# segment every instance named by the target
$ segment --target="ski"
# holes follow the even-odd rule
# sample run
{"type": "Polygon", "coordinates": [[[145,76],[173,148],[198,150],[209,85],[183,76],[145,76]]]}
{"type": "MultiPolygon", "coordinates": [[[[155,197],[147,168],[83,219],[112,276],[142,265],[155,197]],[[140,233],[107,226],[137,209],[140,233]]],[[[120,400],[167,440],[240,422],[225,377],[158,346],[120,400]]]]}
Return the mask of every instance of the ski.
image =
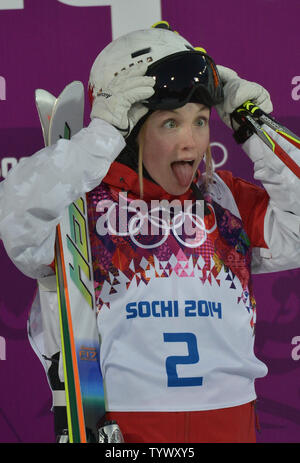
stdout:
{"type": "MultiPolygon", "coordinates": [[[[68,427],[68,442],[74,443],[96,442],[97,438],[98,425],[105,413],[103,383],[99,361],[100,347],[99,338],[96,321],[96,312],[91,254],[88,229],[87,203],[85,194],[71,204],[65,212],[61,221],[57,228],[55,246],[55,261],[63,363],[68,427]]],[[[45,145],[49,146],[55,143],[61,138],[69,139],[83,127],[84,97],[84,90],[81,82],[74,81],[65,88],[57,98],[42,89],[36,89],[36,103],[42,128],[45,145]]]]}
{"type": "Polygon", "coordinates": [[[252,133],[256,133],[259,137],[273,152],[299,179],[300,177],[300,168],[297,164],[275,140],[263,129],[262,125],[265,124],[287,141],[298,148],[300,148],[300,138],[276,120],[264,112],[257,106],[250,101],[247,101],[232,113],[232,118],[241,125],[246,125],[252,133]]]}
{"type": "Polygon", "coordinates": [[[43,137],[45,146],[49,145],[48,139],[50,123],[52,113],[53,109],[56,99],[52,94],[45,90],[41,89],[37,89],[35,92],[35,99],[38,113],[42,129],[43,137]]]}

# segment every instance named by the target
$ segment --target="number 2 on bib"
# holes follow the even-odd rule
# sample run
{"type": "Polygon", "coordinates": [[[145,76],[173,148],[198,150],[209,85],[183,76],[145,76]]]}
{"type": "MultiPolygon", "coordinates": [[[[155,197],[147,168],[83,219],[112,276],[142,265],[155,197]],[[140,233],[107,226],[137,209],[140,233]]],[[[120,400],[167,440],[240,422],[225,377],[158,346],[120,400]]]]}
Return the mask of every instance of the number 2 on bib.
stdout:
{"type": "Polygon", "coordinates": [[[194,364],[198,363],[199,359],[197,344],[197,340],[196,336],[192,333],[163,333],[164,342],[186,342],[188,350],[188,355],[180,356],[171,356],[167,357],[166,362],[166,369],[168,380],[168,387],[177,387],[198,386],[202,386],[203,377],[178,377],[176,366],[179,365],[187,365],[194,364]]]}

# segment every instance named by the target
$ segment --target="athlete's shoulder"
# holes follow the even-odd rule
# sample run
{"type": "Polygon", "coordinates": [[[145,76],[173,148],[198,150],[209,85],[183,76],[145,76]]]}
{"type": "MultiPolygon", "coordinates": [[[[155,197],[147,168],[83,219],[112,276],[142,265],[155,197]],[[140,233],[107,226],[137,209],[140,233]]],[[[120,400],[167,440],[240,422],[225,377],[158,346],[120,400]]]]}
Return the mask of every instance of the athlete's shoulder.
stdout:
{"type": "Polygon", "coordinates": [[[258,185],[252,183],[238,177],[234,177],[231,171],[216,171],[214,178],[219,178],[219,183],[223,183],[223,190],[225,185],[230,189],[238,210],[243,222],[248,235],[250,238],[253,246],[266,247],[264,239],[264,219],[270,199],[266,190],[258,185]]]}
{"type": "Polygon", "coordinates": [[[217,176],[222,179],[231,190],[235,190],[237,187],[242,188],[260,191],[262,192],[266,191],[263,188],[253,183],[239,177],[235,177],[231,171],[227,170],[219,170],[215,172],[215,176],[217,176]]]}

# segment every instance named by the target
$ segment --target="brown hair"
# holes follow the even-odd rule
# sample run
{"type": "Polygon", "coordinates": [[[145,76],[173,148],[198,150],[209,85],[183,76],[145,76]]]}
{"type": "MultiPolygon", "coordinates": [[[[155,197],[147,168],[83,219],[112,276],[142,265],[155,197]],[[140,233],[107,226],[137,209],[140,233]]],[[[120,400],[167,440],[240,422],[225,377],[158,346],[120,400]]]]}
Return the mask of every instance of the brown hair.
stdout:
{"type": "Polygon", "coordinates": [[[147,121],[142,125],[142,126],[139,132],[138,137],[138,147],[139,145],[138,154],[138,174],[139,178],[140,198],[142,199],[144,194],[143,173],[143,156],[144,138],[144,134],[147,121]]]}
{"type": "Polygon", "coordinates": [[[207,189],[209,185],[212,181],[213,171],[214,171],[212,155],[211,148],[210,144],[209,144],[206,150],[205,157],[205,163],[206,167],[205,172],[206,173],[205,180],[205,189],[207,189]]]}

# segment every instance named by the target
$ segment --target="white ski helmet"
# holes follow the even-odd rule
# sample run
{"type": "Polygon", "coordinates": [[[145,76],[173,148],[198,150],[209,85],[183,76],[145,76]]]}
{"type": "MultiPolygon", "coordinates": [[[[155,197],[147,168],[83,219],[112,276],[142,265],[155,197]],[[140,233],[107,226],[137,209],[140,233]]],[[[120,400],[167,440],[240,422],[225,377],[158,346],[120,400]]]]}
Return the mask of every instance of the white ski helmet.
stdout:
{"type": "Polygon", "coordinates": [[[194,100],[205,103],[210,106],[220,103],[223,98],[223,91],[217,69],[212,59],[203,51],[196,49],[185,39],[176,32],[158,26],[149,29],[134,31],[113,41],[100,52],[92,66],[89,81],[89,95],[91,103],[99,91],[106,88],[114,77],[124,70],[142,62],[149,64],[147,75],[155,76],[156,82],[154,89],[156,93],[149,101],[149,109],[164,108],[173,108],[182,106],[194,96],[194,100]],[[195,96],[195,89],[201,90],[201,95],[195,96]]]}
{"type": "Polygon", "coordinates": [[[118,38],[107,45],[99,54],[95,60],[91,69],[89,83],[89,88],[94,98],[100,88],[106,88],[113,78],[116,75],[123,70],[133,66],[141,61],[150,64],[157,61],[166,56],[193,48],[189,42],[176,33],[169,30],[158,28],[150,28],[150,29],[134,31],[118,38]]]}

